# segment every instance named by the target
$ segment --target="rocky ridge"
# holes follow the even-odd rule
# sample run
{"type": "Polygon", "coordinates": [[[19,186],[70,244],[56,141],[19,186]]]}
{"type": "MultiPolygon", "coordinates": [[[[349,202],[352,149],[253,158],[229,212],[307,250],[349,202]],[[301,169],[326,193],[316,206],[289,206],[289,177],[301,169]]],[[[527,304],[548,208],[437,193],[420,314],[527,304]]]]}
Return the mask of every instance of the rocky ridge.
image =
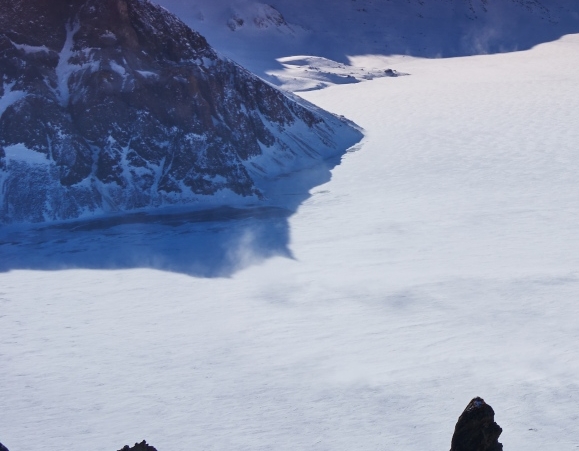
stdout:
{"type": "Polygon", "coordinates": [[[24,0],[19,2],[0,0],[0,146],[0,222],[44,221],[61,220],[98,214],[179,204],[244,204],[258,202],[268,196],[260,187],[260,181],[316,164],[328,157],[342,153],[361,138],[361,132],[350,123],[281,92],[215,52],[201,36],[163,8],[145,0],[24,0]]]}
{"type": "Polygon", "coordinates": [[[143,440],[143,441],[139,443],[134,443],[136,444],[132,447],[128,447],[130,446],[126,445],[120,450],[118,451],[158,451],[154,447],[148,444],[147,444],[145,440],[143,440]]]}

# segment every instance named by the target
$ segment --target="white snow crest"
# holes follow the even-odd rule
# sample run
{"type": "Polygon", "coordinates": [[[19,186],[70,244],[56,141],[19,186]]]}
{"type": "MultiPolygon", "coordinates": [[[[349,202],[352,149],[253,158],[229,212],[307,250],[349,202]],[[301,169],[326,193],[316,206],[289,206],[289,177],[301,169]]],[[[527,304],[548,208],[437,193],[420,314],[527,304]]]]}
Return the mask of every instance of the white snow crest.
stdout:
{"type": "Polygon", "coordinates": [[[110,66],[112,70],[120,75],[121,77],[126,78],[127,74],[127,73],[124,67],[113,60],[110,61],[110,66]]]}
{"type": "Polygon", "coordinates": [[[0,99],[0,118],[4,114],[5,110],[13,104],[25,97],[27,94],[26,92],[17,90],[12,90],[16,82],[11,83],[4,83],[3,85],[4,91],[4,95],[0,99]]]}
{"type": "Polygon", "coordinates": [[[156,78],[160,77],[155,73],[150,71],[142,70],[136,70],[135,72],[145,78],[156,78]]]}
{"type": "Polygon", "coordinates": [[[46,154],[41,153],[28,148],[24,144],[20,143],[19,144],[11,145],[4,148],[7,161],[12,162],[22,162],[31,165],[49,165],[50,161],[46,154]]]}
{"type": "Polygon", "coordinates": [[[59,62],[56,68],[56,73],[58,81],[58,96],[62,106],[67,106],[70,96],[70,92],[68,83],[71,75],[77,66],[70,64],[70,60],[73,55],[74,36],[80,30],[80,23],[77,22],[67,27],[67,36],[63,47],[59,55],[59,62]]]}
{"type": "Polygon", "coordinates": [[[12,41],[10,41],[14,47],[20,50],[23,50],[24,52],[29,54],[33,53],[37,53],[44,52],[48,53],[51,51],[45,46],[34,46],[23,44],[18,44],[12,41]]]}

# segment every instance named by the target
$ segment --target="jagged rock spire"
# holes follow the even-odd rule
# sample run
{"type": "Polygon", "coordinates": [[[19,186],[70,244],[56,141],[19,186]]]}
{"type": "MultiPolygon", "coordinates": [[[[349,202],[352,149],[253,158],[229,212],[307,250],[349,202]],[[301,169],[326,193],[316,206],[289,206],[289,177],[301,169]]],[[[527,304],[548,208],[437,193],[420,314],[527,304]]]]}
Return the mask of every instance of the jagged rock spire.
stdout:
{"type": "Polygon", "coordinates": [[[494,410],[480,397],[473,398],[458,419],[452,439],[450,451],[499,451],[503,450],[503,445],[497,441],[502,432],[502,428],[494,421],[494,410]]]}

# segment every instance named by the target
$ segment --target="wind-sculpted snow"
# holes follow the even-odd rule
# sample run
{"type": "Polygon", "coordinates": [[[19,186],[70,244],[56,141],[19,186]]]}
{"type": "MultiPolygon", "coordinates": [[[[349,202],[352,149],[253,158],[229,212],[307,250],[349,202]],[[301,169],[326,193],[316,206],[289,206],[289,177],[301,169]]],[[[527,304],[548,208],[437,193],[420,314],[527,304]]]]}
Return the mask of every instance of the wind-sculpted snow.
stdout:
{"type": "Polygon", "coordinates": [[[228,59],[219,56],[202,37],[164,9],[144,0],[85,0],[48,2],[29,0],[16,3],[0,0],[0,79],[0,222],[10,222],[59,220],[177,204],[194,204],[199,206],[260,204],[269,194],[263,190],[264,180],[314,165],[342,153],[361,138],[359,130],[350,123],[278,91],[228,59]]]}
{"type": "MultiPolygon", "coordinates": [[[[576,451],[579,396],[579,239],[579,197],[577,145],[579,141],[579,36],[573,36],[523,52],[445,59],[407,59],[398,68],[412,76],[341,85],[301,94],[314,103],[355,120],[368,131],[361,151],[347,153],[321,187],[308,191],[290,182],[284,198],[300,208],[288,218],[277,210],[223,212],[167,219],[124,216],[131,224],[98,221],[70,224],[7,225],[0,228],[0,439],[11,451],[114,450],[144,438],[160,451],[407,451],[448,450],[457,416],[473,396],[482,396],[495,410],[505,450],[576,451]],[[216,262],[202,257],[226,256],[244,270],[222,272],[230,278],[191,277],[209,272],[216,262]],[[272,250],[280,257],[251,259],[272,250]],[[211,246],[232,243],[211,252],[211,246]]],[[[305,177],[303,188],[313,185],[301,172],[282,178],[305,177]]]]}

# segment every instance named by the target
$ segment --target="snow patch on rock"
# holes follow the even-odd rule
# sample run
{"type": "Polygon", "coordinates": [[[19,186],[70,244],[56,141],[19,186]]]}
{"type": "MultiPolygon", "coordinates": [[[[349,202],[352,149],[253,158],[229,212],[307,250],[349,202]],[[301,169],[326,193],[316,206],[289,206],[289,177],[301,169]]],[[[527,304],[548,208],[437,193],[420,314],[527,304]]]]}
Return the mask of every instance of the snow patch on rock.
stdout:
{"type": "Polygon", "coordinates": [[[290,56],[276,59],[283,67],[283,69],[267,71],[267,75],[274,78],[277,85],[287,90],[294,92],[307,91],[326,88],[335,85],[357,83],[378,78],[403,76],[408,74],[389,68],[376,68],[371,66],[367,67],[337,62],[326,58],[314,56],[290,56]]]}
{"type": "Polygon", "coordinates": [[[32,150],[28,148],[23,144],[15,144],[4,148],[5,158],[10,162],[20,162],[25,163],[28,165],[50,165],[50,160],[48,159],[48,155],[32,150]]]}

